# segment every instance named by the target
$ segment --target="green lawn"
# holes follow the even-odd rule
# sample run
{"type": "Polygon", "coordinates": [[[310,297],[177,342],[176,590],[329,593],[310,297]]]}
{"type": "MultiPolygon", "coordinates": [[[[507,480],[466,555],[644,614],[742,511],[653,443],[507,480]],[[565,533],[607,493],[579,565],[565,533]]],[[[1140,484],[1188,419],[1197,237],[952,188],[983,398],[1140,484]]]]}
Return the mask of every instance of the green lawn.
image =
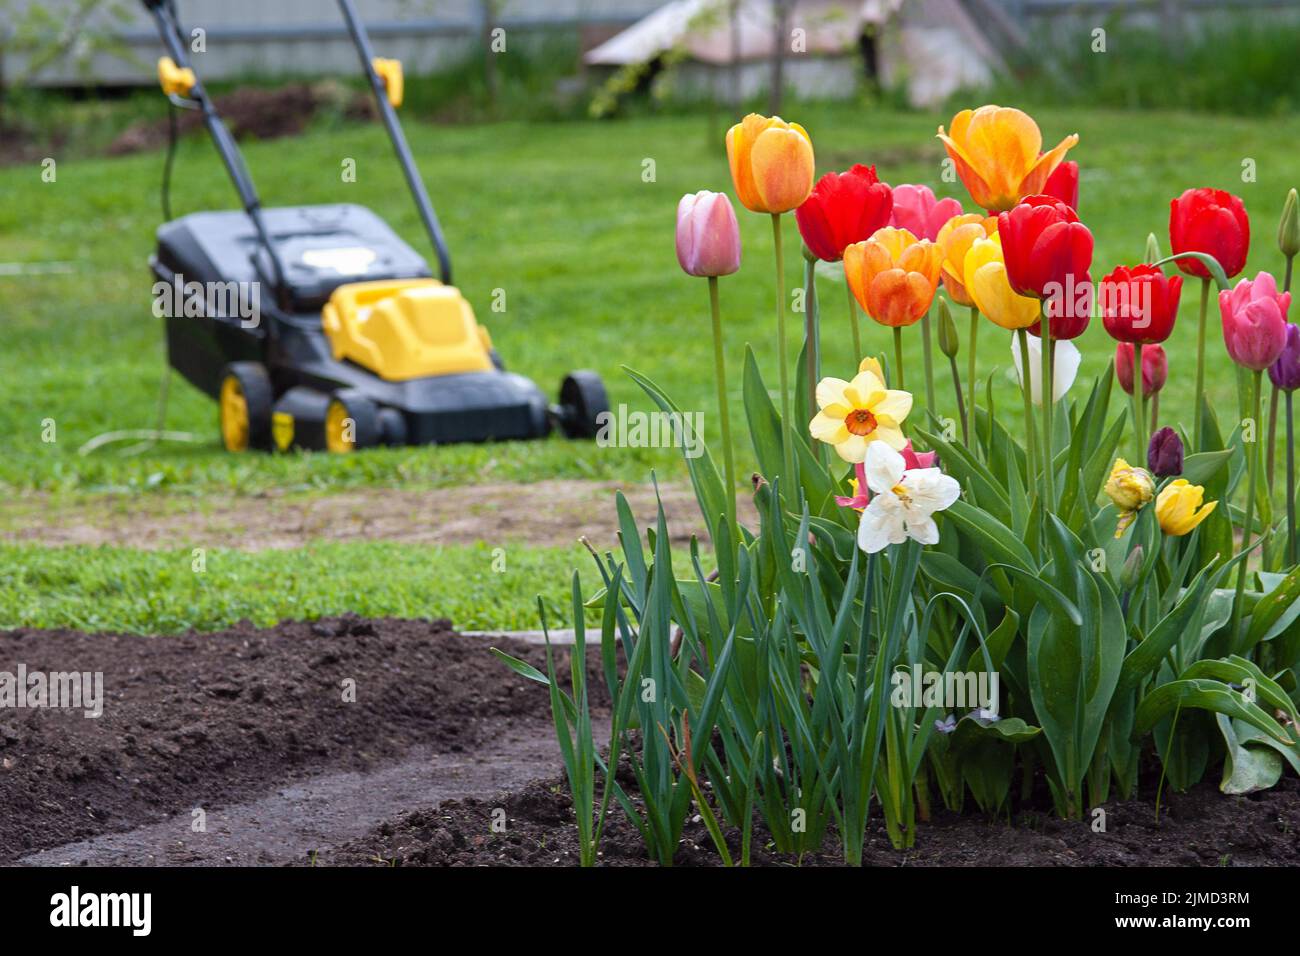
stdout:
{"type": "MultiPolygon", "coordinates": [[[[125,158],[60,161],[55,183],[42,183],[38,165],[0,169],[0,262],[70,262],[75,274],[0,278],[0,308],[6,339],[0,354],[0,431],[8,441],[0,478],[11,499],[30,489],[49,490],[53,521],[61,498],[105,491],[156,495],[541,479],[547,477],[685,477],[675,451],[612,448],[565,441],[374,451],[354,456],[229,456],[218,448],[214,404],[178,379],[172,390],[168,427],[199,433],[206,445],[165,445],[133,458],[106,449],[83,459],[76,448],[103,430],[150,427],[163,363],[159,323],[151,314],[147,258],[157,220],[160,153],[125,158]],[[41,440],[46,420],[56,423],[57,441],[41,440]]],[[[704,410],[706,438],[716,441],[706,284],[680,274],[673,251],[674,206],[685,191],[730,189],[721,133],[701,115],[606,122],[439,127],[410,122],[408,134],[451,244],[459,284],[509,364],[553,391],[567,369],[591,366],[606,377],[613,402],[646,409],[649,403],[619,369],[626,363],[661,383],[686,410],[704,410]],[[504,315],[488,308],[498,287],[507,295],[504,315]],[[655,182],[643,182],[644,160],[655,161],[655,182]]],[[[1082,142],[1070,155],[1083,164],[1081,215],[1097,237],[1094,277],[1142,256],[1149,231],[1167,248],[1168,201],[1187,187],[1211,184],[1241,194],[1254,217],[1255,240],[1248,271],[1282,269],[1273,238],[1283,195],[1300,177],[1293,157],[1300,119],[1262,121],[1177,114],[1038,110],[1047,143],[1077,130],[1082,142]],[[1241,181],[1247,159],[1258,181],[1241,181]]],[[[50,577],[9,575],[0,623],[95,619],[105,627],[217,622],[256,612],[263,618],[342,606],[340,597],[290,601],[263,580],[230,580],[231,594],[193,613],[142,610],[152,601],[178,608],[205,585],[162,576],[143,584],[162,558],[76,550],[42,556],[37,549],[10,549],[3,560],[51,569],[50,577]],[[125,590],[111,599],[75,571],[88,559],[97,568],[123,567],[125,590]],[[64,595],[57,614],[40,610],[55,592],[64,595]]],[[[266,205],[350,201],[372,206],[421,251],[424,239],[380,126],[346,125],[316,129],[299,139],[247,145],[247,156],[266,205]],[[341,182],[340,163],[356,159],[357,183],[341,182]]],[[[813,134],[820,170],[874,162],[887,182],[923,181],[970,204],[960,184],[939,182],[943,151],[932,133],[948,116],[870,112],[840,104],[790,110],[813,134]]],[[[740,415],[740,364],[746,342],[753,345],[770,384],[775,384],[771,238],[767,219],[741,211],[746,265],[722,284],[734,419],[740,415]]],[[[233,193],[206,139],[182,143],[172,198],[176,212],[233,206],[233,193]]],[[[550,554],[535,582],[478,580],[465,624],[480,623],[489,606],[496,621],[531,622],[533,595],[565,588],[550,554]]],[[[1191,419],[1197,285],[1188,283],[1179,326],[1169,342],[1170,380],[1161,403],[1164,421],[1191,419]]],[[[854,371],[840,280],[821,278],[826,373],[847,375],[854,371]]],[[[394,547],[393,590],[377,589],[363,607],[376,612],[409,608],[432,564],[394,547]]],[[[1219,409],[1235,408],[1235,379],[1221,343],[1216,312],[1211,324],[1209,390],[1219,409]]],[[[980,376],[1010,368],[1009,336],[986,325],[980,339],[980,376]]],[[[1085,354],[1081,379],[1101,372],[1114,348],[1098,321],[1077,343],[1085,354]]],[[[911,386],[919,385],[919,327],[906,333],[911,386]]],[[[890,336],[868,321],[863,332],[872,352],[890,349],[890,336]]],[[[998,414],[1016,416],[1018,394],[1004,382],[998,414]]],[[[946,375],[939,373],[941,414],[953,414],[946,375]]],[[[237,558],[242,568],[271,568],[273,557],[237,558]]],[[[742,477],[752,461],[741,435],[737,462],[742,477]]],[[[303,575],[322,566],[306,554],[293,562],[303,575]]],[[[799,282],[800,259],[790,254],[787,287],[799,282]]],[[[797,250],[794,222],[787,216],[787,250],[797,250]]],[[[790,322],[792,356],[799,328],[790,322]]],[[[453,614],[446,604],[423,613],[453,614]]]]}

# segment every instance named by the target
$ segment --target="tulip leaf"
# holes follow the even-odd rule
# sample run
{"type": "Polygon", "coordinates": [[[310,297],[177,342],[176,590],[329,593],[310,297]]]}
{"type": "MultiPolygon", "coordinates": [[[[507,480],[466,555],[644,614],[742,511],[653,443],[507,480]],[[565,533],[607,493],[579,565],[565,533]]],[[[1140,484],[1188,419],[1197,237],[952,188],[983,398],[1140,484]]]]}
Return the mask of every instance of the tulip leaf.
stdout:
{"type": "Polygon", "coordinates": [[[1110,588],[1101,588],[1093,574],[1081,567],[1075,566],[1076,590],[1080,614],[1078,623],[1041,605],[1034,610],[1029,621],[1027,659],[1030,693],[1034,711],[1054,757],[1067,809],[1077,813],[1081,807],[1083,779],[1094,753],[1118,681],[1127,642],[1123,614],[1110,588]]]}
{"type": "Polygon", "coordinates": [[[1300,615],[1300,565],[1287,574],[1280,584],[1262,597],[1253,609],[1244,645],[1237,651],[1244,652],[1261,642],[1271,640],[1286,630],[1300,615]]]}
{"type": "Polygon", "coordinates": [[[1215,478],[1232,456],[1232,451],[1228,449],[1200,452],[1188,455],[1184,458],[1184,465],[1180,477],[1184,478],[1192,485],[1205,485],[1215,478]]]}
{"type": "MultiPolygon", "coordinates": [[[[722,479],[704,442],[703,435],[683,434],[683,451],[694,491],[712,540],[717,540],[717,525],[722,522],[727,506],[722,479]],[[688,448],[695,447],[696,441],[701,452],[696,458],[685,453],[688,448]]],[[[683,414],[676,404],[652,381],[634,370],[624,366],[624,370],[651,398],[666,413],[676,416],[684,432],[693,432],[690,422],[690,416],[683,414]]]]}
{"type": "Polygon", "coordinates": [[[1215,714],[1216,721],[1225,744],[1225,760],[1220,788],[1222,793],[1238,795],[1251,793],[1270,788],[1280,780],[1283,768],[1282,757],[1278,751],[1262,746],[1246,746],[1236,733],[1236,727],[1250,727],[1223,714],[1215,714]]]}
{"type": "Polygon", "coordinates": [[[1169,681],[1150,691],[1139,704],[1134,723],[1134,739],[1140,738],[1153,728],[1156,723],[1179,708],[1193,708],[1220,713],[1243,720],[1284,744],[1292,743],[1281,726],[1263,710],[1221,681],[1207,678],[1194,678],[1169,681]]]}
{"type": "Polygon", "coordinates": [[[1027,572],[1037,570],[1033,557],[1023,542],[1007,527],[985,512],[959,499],[946,510],[945,515],[955,522],[964,533],[968,534],[990,562],[1012,566],[1027,572]]]}

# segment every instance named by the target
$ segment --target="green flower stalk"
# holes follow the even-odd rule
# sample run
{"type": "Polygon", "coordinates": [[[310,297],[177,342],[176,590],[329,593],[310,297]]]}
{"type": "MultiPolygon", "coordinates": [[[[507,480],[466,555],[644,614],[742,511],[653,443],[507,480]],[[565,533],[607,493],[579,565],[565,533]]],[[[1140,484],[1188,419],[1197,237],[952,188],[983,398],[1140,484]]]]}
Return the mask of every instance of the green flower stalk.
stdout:
{"type": "Polygon", "coordinates": [[[957,357],[959,346],[956,329],[947,300],[939,299],[938,343],[940,350],[949,360],[951,374],[958,412],[958,419],[962,428],[963,442],[969,447],[970,443],[968,415],[964,400],[958,368],[957,357]]]}
{"type": "Polygon", "coordinates": [[[781,395],[783,460],[787,487],[793,487],[794,475],[794,459],[791,428],[791,411],[786,333],[784,262],[780,213],[771,213],[774,242],[776,277],[776,310],[778,345],[778,378],[781,395]]]}
{"type": "MultiPolygon", "coordinates": [[[[968,413],[972,432],[975,438],[975,446],[979,444],[978,435],[974,434],[977,430],[976,394],[977,386],[976,346],[979,327],[980,313],[978,307],[971,305],[970,310],[970,331],[968,365],[968,384],[969,392],[968,413]]],[[[971,451],[977,451],[973,446],[971,451]]]]}
{"type": "Polygon", "coordinates": [[[740,541],[737,531],[736,482],[727,393],[726,374],[717,276],[710,276],[708,280],[711,306],[713,339],[715,358],[715,374],[720,427],[724,461],[724,478],[726,486],[727,521],[732,534],[732,543],[740,541]]]}
{"type": "Polygon", "coordinates": [[[932,352],[932,337],[930,309],[922,317],[923,357],[925,380],[927,411],[937,414],[937,406],[935,400],[932,352]]]}

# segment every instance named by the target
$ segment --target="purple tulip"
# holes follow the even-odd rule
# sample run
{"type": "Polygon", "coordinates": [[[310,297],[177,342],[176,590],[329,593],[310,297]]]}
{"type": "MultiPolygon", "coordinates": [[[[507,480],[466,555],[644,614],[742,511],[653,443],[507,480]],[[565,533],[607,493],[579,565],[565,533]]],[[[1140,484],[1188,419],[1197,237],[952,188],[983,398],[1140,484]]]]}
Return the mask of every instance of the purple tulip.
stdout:
{"type": "Polygon", "coordinates": [[[1300,326],[1288,322],[1286,329],[1286,339],[1282,352],[1274,364],[1268,367],[1269,378],[1277,388],[1290,392],[1300,387],[1300,326]]]}
{"type": "Polygon", "coordinates": [[[700,277],[716,277],[734,273],[740,268],[741,246],[737,220],[730,199],[723,194],[701,190],[695,194],[685,194],[679,202],[676,231],[676,251],[680,266],[689,275],[700,277]]]}
{"type": "Polygon", "coordinates": [[[1180,475],[1183,469],[1184,457],[1184,450],[1182,442],[1176,431],[1167,426],[1159,429],[1152,436],[1148,447],[1147,456],[1148,468],[1155,475],[1162,478],[1180,475]]]}

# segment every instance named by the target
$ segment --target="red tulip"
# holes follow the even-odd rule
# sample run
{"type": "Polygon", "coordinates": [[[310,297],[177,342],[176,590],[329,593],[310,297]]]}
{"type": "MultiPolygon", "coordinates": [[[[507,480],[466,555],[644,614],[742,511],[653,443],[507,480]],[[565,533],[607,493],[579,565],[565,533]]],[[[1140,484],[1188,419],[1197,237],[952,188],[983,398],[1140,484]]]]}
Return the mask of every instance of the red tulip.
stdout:
{"type": "Polygon", "coordinates": [[[1176,319],[1182,283],[1182,276],[1167,277],[1159,267],[1143,264],[1131,268],[1120,266],[1102,279],[1099,289],[1100,309],[1106,331],[1116,340],[1131,343],[1152,344],[1164,341],[1171,333],[1176,319]]]}
{"type": "Polygon", "coordinates": [[[1239,365],[1260,372],[1272,365],[1281,355],[1287,341],[1286,318],[1291,298],[1290,292],[1279,293],[1273,275],[1261,271],[1254,280],[1242,279],[1232,290],[1223,290],[1219,297],[1225,343],[1231,358],[1239,365]]]}
{"type": "MultiPolygon", "coordinates": [[[[1150,398],[1161,390],[1166,382],[1168,373],[1167,355],[1161,345],[1144,345],[1142,352],[1142,381],[1144,398],[1150,398]]],[[[1115,369],[1116,376],[1125,392],[1131,395],[1133,390],[1134,345],[1128,342],[1121,342],[1117,345],[1115,369]]]]}
{"type": "MultiPolygon", "coordinates": [[[[1028,197],[1010,211],[998,215],[998,233],[1003,249],[1008,281],[1017,294],[1045,299],[1053,337],[1057,339],[1071,339],[1081,334],[1089,323],[1092,304],[1092,290],[1089,272],[1093,248],[1093,236],[1068,205],[1051,196],[1037,195],[1028,197]]],[[[1041,323],[1034,323],[1029,332],[1039,336],[1041,323]]]]}
{"type": "MultiPolygon", "coordinates": [[[[1170,223],[1170,237],[1172,253],[1200,252],[1212,255],[1220,264],[1229,278],[1236,277],[1244,267],[1249,249],[1250,233],[1249,220],[1242,200],[1226,191],[1206,188],[1186,190],[1179,198],[1171,200],[1170,223]]],[[[1204,263],[1187,257],[1176,261],[1180,270],[1189,275],[1207,279],[1209,274],[1204,263]]]]}
{"type": "Polygon", "coordinates": [[[940,229],[952,218],[964,214],[960,201],[950,197],[938,201],[929,186],[904,184],[894,188],[893,193],[894,204],[892,222],[895,227],[906,229],[919,239],[936,240],[940,229]]]}
{"type": "Polygon", "coordinates": [[[827,261],[840,261],[847,246],[867,239],[879,229],[890,224],[893,205],[892,191],[888,185],[879,181],[874,166],[868,167],[859,164],[844,173],[827,173],[816,182],[810,195],[794,212],[800,233],[809,249],[820,259],[827,261]]]}
{"type": "Polygon", "coordinates": [[[1074,161],[1062,161],[1048,178],[1043,188],[1043,193],[1056,198],[1077,211],[1079,196],[1079,164],[1074,161]]]}
{"type": "Polygon", "coordinates": [[[1093,250],[1093,236],[1071,207],[1052,196],[1037,195],[1028,197],[1010,211],[999,214],[998,225],[1009,282],[1016,293],[1041,299],[1073,295],[1073,290],[1087,278],[1093,250]]]}

